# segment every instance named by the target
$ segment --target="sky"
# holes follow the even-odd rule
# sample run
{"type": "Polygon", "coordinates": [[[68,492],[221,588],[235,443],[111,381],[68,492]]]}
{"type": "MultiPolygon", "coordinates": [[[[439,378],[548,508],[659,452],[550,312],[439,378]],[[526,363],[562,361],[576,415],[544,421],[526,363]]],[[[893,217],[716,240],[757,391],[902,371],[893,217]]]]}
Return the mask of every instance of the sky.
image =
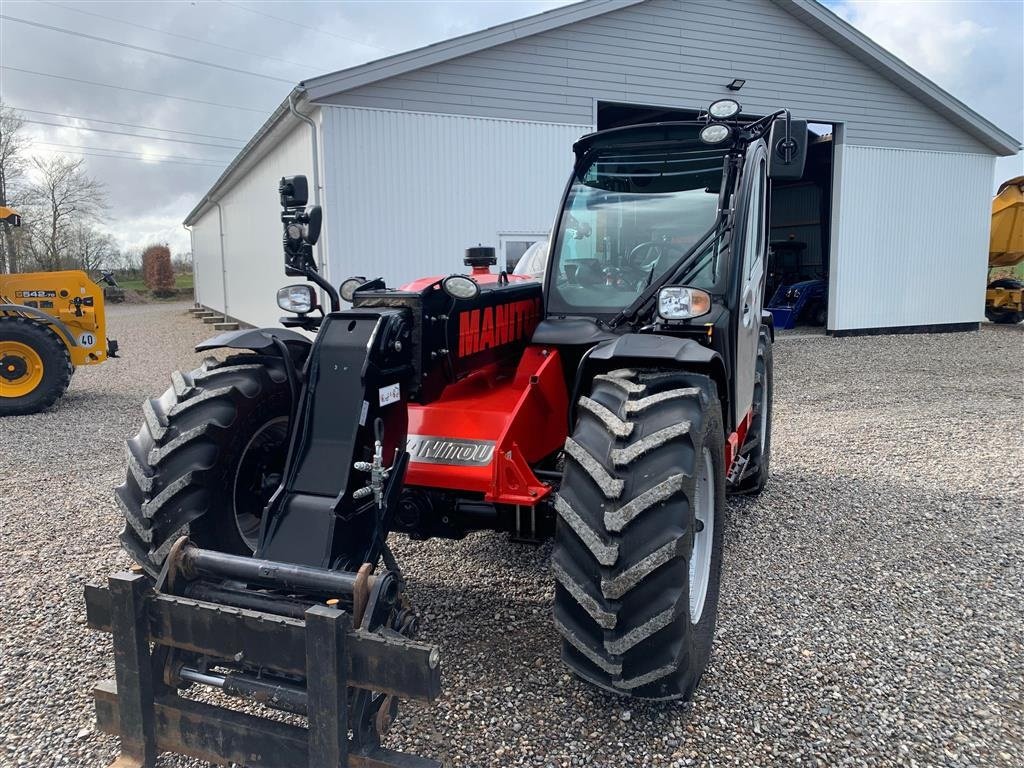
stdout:
{"type": "MultiPolygon", "coordinates": [[[[166,241],[176,253],[189,250],[189,238],[181,222],[230,161],[298,81],[563,5],[566,1],[503,0],[338,2],[230,0],[135,1],[0,0],[0,100],[22,112],[35,155],[70,152],[85,157],[89,173],[105,183],[111,207],[103,224],[125,248],[166,241]]],[[[875,40],[1016,138],[1024,138],[1024,3],[1019,0],[826,0],[825,4],[875,40]]],[[[995,181],[1024,173],[1024,157],[999,159],[995,181]]]]}

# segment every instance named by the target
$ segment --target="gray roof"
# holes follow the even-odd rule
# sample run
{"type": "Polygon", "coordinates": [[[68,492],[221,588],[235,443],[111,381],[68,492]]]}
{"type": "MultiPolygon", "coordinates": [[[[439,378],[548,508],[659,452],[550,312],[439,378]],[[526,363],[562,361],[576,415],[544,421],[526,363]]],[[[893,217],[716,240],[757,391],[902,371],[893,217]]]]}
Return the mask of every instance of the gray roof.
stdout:
{"type": "Polygon", "coordinates": [[[348,90],[473,53],[526,37],[561,27],[641,3],[646,0],[588,0],[506,23],[378,60],[311,79],[303,82],[311,100],[315,101],[348,90]]]}
{"type": "MultiPolygon", "coordinates": [[[[308,112],[311,104],[343,92],[557,28],[639,4],[646,0],[586,0],[580,2],[318,77],[300,83],[290,94],[300,111],[308,112]]],[[[814,0],[773,0],[777,5],[883,76],[1000,155],[1015,155],[1021,148],[1021,141],[1002,130],[814,0]]],[[[185,225],[193,225],[214,199],[266,151],[265,139],[291,130],[300,121],[290,112],[287,97],[226,169],[203,199],[186,218],[185,225]]]]}

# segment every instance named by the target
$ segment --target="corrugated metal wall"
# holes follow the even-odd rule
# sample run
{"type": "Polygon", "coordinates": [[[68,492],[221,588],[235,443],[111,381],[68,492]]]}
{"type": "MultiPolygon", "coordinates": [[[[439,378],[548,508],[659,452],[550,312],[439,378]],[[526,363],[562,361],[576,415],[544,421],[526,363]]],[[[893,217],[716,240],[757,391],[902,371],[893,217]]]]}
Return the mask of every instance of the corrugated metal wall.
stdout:
{"type": "Polygon", "coordinates": [[[463,250],[478,243],[497,247],[501,232],[548,232],[573,163],[571,147],[575,140],[592,129],[590,125],[571,125],[323,106],[324,182],[328,200],[326,211],[331,280],[338,282],[350,275],[383,276],[392,287],[419,277],[463,271],[463,250]]]}
{"type": "Polygon", "coordinates": [[[192,228],[194,270],[196,301],[201,305],[223,311],[223,276],[220,255],[220,232],[216,207],[200,219],[192,228]]]}
{"type": "Polygon", "coordinates": [[[747,112],[757,114],[787,106],[800,117],[847,124],[847,139],[858,144],[967,152],[987,152],[981,143],[795,17],[768,0],[652,0],[344,92],[326,99],[337,104],[569,123],[591,123],[595,99],[685,108],[701,108],[723,96],[723,86],[735,77],[748,80],[738,97],[747,112]]]}
{"type": "Polygon", "coordinates": [[[282,176],[300,174],[312,177],[312,147],[309,127],[302,125],[293,130],[281,140],[244,175],[221,199],[224,235],[224,258],[228,279],[226,308],[221,277],[218,218],[216,207],[212,207],[194,226],[196,249],[197,293],[199,303],[253,325],[276,326],[281,313],[276,304],[276,290],[292,280],[284,275],[278,183],[282,176]]]}
{"type": "Polygon", "coordinates": [[[862,146],[838,145],[837,162],[841,163],[839,187],[836,191],[830,287],[829,329],[838,330],[976,322],[982,321],[990,215],[989,209],[995,158],[989,155],[912,151],[862,146]]]}

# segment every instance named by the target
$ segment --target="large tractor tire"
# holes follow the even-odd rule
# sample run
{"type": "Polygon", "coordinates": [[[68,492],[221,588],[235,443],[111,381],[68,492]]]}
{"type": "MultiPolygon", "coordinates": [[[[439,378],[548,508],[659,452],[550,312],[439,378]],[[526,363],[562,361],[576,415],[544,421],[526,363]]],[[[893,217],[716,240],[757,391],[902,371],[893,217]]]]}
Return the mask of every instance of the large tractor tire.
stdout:
{"type": "Polygon", "coordinates": [[[752,421],[740,454],[747,462],[735,488],[735,492],[753,495],[759,494],[764,488],[769,476],[771,451],[773,403],[773,345],[769,330],[763,327],[760,332],[755,374],[752,414],[752,421]]]}
{"type": "Polygon", "coordinates": [[[563,482],[555,503],[558,515],[552,565],[556,582],[554,620],[562,639],[562,659],[577,675],[611,692],[646,699],[691,698],[709,660],[716,617],[721,566],[725,481],[721,408],[715,385],[708,377],[688,373],[620,370],[594,378],[592,392],[578,401],[576,426],[566,444],[563,482]]]}
{"type": "Polygon", "coordinates": [[[56,334],[42,323],[23,317],[2,317],[0,321],[0,416],[32,414],[47,409],[63,396],[68,388],[73,369],[67,346],[56,334]]]}
{"type": "Polygon", "coordinates": [[[222,362],[211,359],[190,373],[172,373],[172,386],[162,396],[143,403],[144,421],[138,433],[127,442],[128,471],[125,482],[116,488],[116,500],[127,522],[121,537],[123,548],[150,574],[157,575],[173,542],[185,534],[199,547],[246,556],[254,551],[263,507],[280,482],[286,454],[291,397],[284,363],[276,357],[245,354],[232,356],[222,362]]]}
{"type": "MultiPolygon", "coordinates": [[[[1016,324],[1024,321],[1024,311],[1015,311],[1012,309],[1000,307],[990,307],[986,305],[985,312],[986,318],[993,323],[1000,324],[1016,324]]],[[[990,290],[1000,288],[1013,290],[1024,289],[1024,282],[1011,278],[1000,278],[990,283],[986,288],[990,290]]]]}

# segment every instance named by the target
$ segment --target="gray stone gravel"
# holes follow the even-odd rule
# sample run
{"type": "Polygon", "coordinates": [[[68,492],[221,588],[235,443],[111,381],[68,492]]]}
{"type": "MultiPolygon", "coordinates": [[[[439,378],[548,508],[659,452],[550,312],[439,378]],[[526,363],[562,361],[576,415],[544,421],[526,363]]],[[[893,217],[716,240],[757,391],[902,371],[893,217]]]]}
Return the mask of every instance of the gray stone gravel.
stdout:
{"type": "MultiPolygon", "coordinates": [[[[435,707],[405,706],[387,745],[438,757],[451,766],[591,767],[713,765],[1021,766],[1024,762],[1024,522],[1024,328],[985,327],[977,334],[784,340],[775,345],[777,390],[772,480],[761,498],[730,502],[718,637],[710,669],[692,705],[645,705],[607,695],[569,677],[560,664],[550,613],[552,590],[547,547],[516,546],[497,534],[474,535],[461,542],[395,542],[423,623],[421,638],[441,644],[445,694],[435,707]]],[[[190,346],[208,334],[208,327],[186,317],[181,304],[111,307],[110,327],[122,344],[123,359],[77,373],[64,403],[46,414],[0,420],[0,766],[106,766],[116,753],[115,741],[93,730],[89,690],[97,680],[113,676],[108,639],[85,630],[82,586],[129,564],[115,543],[120,524],[110,491],[123,474],[123,440],[138,428],[140,399],[165,389],[170,369],[199,363],[190,346]]],[[[194,762],[165,756],[162,766],[195,766],[194,762]]]]}

